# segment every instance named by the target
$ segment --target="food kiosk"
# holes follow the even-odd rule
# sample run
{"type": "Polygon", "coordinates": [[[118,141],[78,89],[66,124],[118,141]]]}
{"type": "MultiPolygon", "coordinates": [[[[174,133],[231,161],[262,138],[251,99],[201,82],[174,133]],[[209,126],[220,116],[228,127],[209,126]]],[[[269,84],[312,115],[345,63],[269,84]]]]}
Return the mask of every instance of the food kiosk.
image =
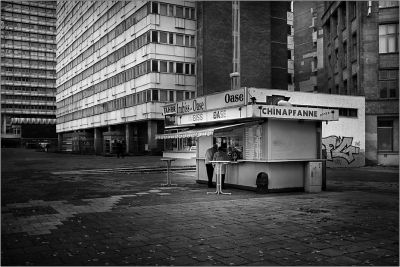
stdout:
{"type": "MultiPolygon", "coordinates": [[[[322,163],[321,152],[321,133],[322,123],[338,120],[339,110],[322,107],[297,106],[291,102],[289,98],[281,95],[269,94],[267,89],[247,88],[217,93],[194,99],[167,105],[163,108],[166,119],[166,133],[157,135],[156,139],[180,139],[189,138],[196,140],[196,177],[198,183],[207,183],[207,177],[204,158],[206,150],[215,144],[223,148],[227,152],[230,162],[227,166],[225,185],[249,189],[257,189],[257,177],[268,175],[268,192],[302,190],[309,192],[317,192],[321,190],[322,163]]],[[[168,155],[173,158],[173,153],[168,155]]]]}

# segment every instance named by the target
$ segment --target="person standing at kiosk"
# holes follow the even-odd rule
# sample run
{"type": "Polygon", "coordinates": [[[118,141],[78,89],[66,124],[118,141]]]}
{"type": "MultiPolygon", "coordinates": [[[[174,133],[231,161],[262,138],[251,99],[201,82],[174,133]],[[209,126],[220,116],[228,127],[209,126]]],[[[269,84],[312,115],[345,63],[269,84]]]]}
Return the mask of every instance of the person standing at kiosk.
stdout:
{"type": "MultiPolygon", "coordinates": [[[[218,151],[215,153],[213,157],[213,161],[228,161],[230,160],[224,148],[220,146],[219,148],[218,146],[218,151]]],[[[221,172],[221,177],[222,189],[225,189],[225,180],[226,166],[224,165],[217,165],[221,169],[220,174],[221,172]]],[[[217,176],[219,172],[219,171],[217,168],[216,170],[217,176]]]]}
{"type": "Polygon", "coordinates": [[[205,156],[205,162],[208,179],[208,187],[211,188],[212,186],[212,182],[214,169],[213,164],[209,161],[212,161],[215,153],[216,153],[217,149],[217,145],[215,143],[212,148],[207,149],[205,156]]]}

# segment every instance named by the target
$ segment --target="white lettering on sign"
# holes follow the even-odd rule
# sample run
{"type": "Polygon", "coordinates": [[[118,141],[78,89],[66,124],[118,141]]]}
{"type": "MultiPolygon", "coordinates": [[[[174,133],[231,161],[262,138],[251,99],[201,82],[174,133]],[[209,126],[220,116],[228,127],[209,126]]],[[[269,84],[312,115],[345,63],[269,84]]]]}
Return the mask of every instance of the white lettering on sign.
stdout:
{"type": "Polygon", "coordinates": [[[241,110],[235,107],[235,108],[222,109],[211,111],[201,112],[193,114],[185,114],[178,116],[181,118],[177,120],[177,125],[183,125],[197,123],[211,122],[227,120],[237,119],[246,117],[246,112],[245,110],[241,111],[241,110]]]}
{"type": "Polygon", "coordinates": [[[204,118],[203,113],[196,113],[198,114],[193,114],[192,116],[193,122],[203,121],[204,118]]]}
{"type": "Polygon", "coordinates": [[[213,118],[214,120],[218,119],[222,119],[226,118],[226,110],[221,110],[219,111],[214,111],[213,114],[213,118]]]}

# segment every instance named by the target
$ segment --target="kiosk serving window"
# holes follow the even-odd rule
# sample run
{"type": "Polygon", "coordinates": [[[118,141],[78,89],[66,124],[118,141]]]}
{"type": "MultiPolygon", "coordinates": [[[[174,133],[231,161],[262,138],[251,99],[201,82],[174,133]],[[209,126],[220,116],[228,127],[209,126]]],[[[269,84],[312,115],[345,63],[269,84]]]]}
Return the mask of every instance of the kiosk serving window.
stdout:
{"type": "Polygon", "coordinates": [[[229,131],[218,132],[214,134],[215,139],[218,146],[220,146],[225,149],[227,153],[229,158],[234,161],[239,159],[243,159],[243,152],[244,128],[240,127],[229,131]]]}
{"type": "Polygon", "coordinates": [[[165,151],[180,151],[185,152],[192,151],[196,151],[196,147],[197,149],[195,138],[191,137],[185,137],[181,138],[165,139],[165,151]]]}

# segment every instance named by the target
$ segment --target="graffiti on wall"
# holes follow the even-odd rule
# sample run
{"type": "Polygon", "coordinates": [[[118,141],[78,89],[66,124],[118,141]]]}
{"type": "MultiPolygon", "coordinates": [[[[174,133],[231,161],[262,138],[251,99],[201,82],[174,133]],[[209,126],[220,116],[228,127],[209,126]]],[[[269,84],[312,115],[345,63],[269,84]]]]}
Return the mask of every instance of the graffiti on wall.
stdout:
{"type": "Polygon", "coordinates": [[[332,161],[337,158],[340,158],[346,160],[348,164],[352,163],[355,159],[354,155],[359,154],[360,150],[359,145],[361,143],[357,142],[356,146],[352,145],[353,137],[327,136],[329,137],[322,138],[322,145],[326,152],[327,156],[327,160],[332,161]]]}

